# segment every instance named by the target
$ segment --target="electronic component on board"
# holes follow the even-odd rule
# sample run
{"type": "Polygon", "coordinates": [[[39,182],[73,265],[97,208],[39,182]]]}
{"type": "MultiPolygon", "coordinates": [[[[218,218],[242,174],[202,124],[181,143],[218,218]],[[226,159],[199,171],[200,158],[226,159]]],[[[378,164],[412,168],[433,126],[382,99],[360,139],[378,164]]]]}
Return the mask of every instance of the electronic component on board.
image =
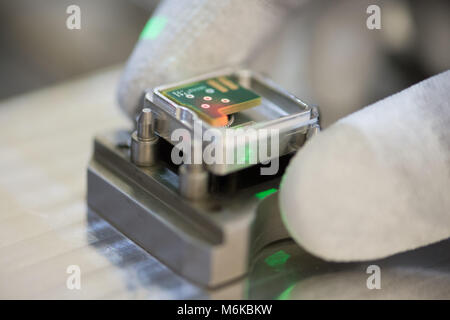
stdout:
{"type": "Polygon", "coordinates": [[[252,91],[240,85],[237,80],[226,76],[220,76],[163,90],[161,93],[168,98],[179,105],[187,107],[197,113],[201,119],[213,126],[226,126],[228,122],[228,115],[254,107],[261,104],[261,97],[252,91]]]}

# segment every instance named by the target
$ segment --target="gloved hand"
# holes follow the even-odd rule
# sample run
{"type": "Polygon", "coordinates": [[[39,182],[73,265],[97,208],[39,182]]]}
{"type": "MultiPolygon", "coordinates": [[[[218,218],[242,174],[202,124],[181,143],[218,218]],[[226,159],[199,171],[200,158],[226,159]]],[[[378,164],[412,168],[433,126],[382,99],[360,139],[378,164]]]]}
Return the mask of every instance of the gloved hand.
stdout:
{"type": "Polygon", "coordinates": [[[308,142],[293,158],[283,178],[280,190],[280,204],[283,220],[293,238],[310,252],[327,260],[348,261],[375,259],[422,246],[450,237],[450,71],[446,71],[341,119],[308,142]]]}
{"type": "Polygon", "coordinates": [[[302,1],[294,0],[246,0],[243,6],[241,0],[223,0],[219,1],[197,0],[181,3],[176,0],[166,0],[161,2],[146,26],[126,66],[118,87],[118,98],[120,107],[133,119],[141,106],[144,91],[155,86],[185,79],[220,68],[238,65],[246,62],[277,29],[290,10],[296,7],[302,1]]]}
{"type": "MultiPolygon", "coordinates": [[[[295,240],[307,250],[325,259],[343,261],[373,259],[410,249],[450,237],[450,86],[450,72],[446,72],[344,118],[328,128],[306,144],[292,160],[284,177],[280,191],[280,205],[286,226],[295,240]]],[[[223,67],[249,63],[266,43],[272,34],[277,31],[290,12],[302,2],[293,0],[245,0],[245,7],[240,0],[207,1],[201,0],[180,3],[175,0],[166,0],[161,3],[143,32],[121,78],[118,93],[120,106],[133,119],[140,108],[144,91],[157,85],[177,81],[223,67]]],[[[321,105],[321,114],[326,116],[331,110],[321,105]]]]}

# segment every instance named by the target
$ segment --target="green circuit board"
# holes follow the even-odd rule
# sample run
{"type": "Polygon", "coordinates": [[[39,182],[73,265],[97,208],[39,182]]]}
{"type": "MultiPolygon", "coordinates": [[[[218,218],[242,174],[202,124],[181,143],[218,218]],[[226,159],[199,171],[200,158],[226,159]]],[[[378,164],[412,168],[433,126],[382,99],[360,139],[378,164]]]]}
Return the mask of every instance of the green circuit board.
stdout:
{"type": "Polygon", "coordinates": [[[162,94],[174,102],[195,111],[201,119],[213,126],[226,126],[228,122],[228,115],[253,107],[257,106],[261,104],[261,97],[254,92],[240,85],[236,78],[230,76],[220,76],[178,86],[161,91],[162,94]]]}

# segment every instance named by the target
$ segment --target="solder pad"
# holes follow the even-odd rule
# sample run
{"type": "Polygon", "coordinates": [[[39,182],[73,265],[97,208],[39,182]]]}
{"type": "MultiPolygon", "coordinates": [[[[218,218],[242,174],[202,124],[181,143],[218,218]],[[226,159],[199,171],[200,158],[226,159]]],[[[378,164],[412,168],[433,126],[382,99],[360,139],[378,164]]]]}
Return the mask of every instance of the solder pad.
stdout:
{"type": "Polygon", "coordinates": [[[161,93],[169,99],[178,104],[189,108],[197,113],[201,119],[213,126],[225,126],[228,122],[228,115],[253,107],[257,106],[261,104],[261,97],[252,91],[241,86],[234,77],[220,76],[182,85],[160,91],[161,93]]]}

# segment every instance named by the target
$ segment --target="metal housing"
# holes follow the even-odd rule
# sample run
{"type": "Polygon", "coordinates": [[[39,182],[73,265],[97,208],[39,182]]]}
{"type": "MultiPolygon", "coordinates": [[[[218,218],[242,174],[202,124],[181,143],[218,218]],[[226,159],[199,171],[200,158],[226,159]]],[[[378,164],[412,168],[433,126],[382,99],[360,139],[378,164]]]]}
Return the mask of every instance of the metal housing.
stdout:
{"type": "MultiPolygon", "coordinates": [[[[241,83],[262,96],[262,105],[236,114],[235,123],[229,129],[240,127],[276,129],[280,132],[279,172],[272,176],[260,175],[261,163],[251,164],[174,165],[170,153],[177,141],[172,141],[171,134],[176,128],[184,128],[193,133],[195,126],[200,126],[205,130],[212,128],[199,119],[194,112],[182,106],[177,106],[160,94],[161,87],[146,95],[144,113],[139,118],[137,132],[117,131],[97,136],[94,143],[94,152],[88,168],[88,204],[91,209],[107,220],[124,234],[178,273],[198,284],[215,288],[247,273],[249,257],[267,244],[288,237],[278,210],[277,192],[266,197],[264,191],[277,189],[290,158],[302,144],[319,130],[317,109],[310,107],[263,77],[247,71],[221,71],[200,78],[210,77],[220,74],[237,74],[241,83]],[[152,150],[145,150],[147,143],[152,150]],[[154,139],[154,135],[163,139],[154,139]]],[[[224,140],[224,153],[232,147],[224,140]]]]}

